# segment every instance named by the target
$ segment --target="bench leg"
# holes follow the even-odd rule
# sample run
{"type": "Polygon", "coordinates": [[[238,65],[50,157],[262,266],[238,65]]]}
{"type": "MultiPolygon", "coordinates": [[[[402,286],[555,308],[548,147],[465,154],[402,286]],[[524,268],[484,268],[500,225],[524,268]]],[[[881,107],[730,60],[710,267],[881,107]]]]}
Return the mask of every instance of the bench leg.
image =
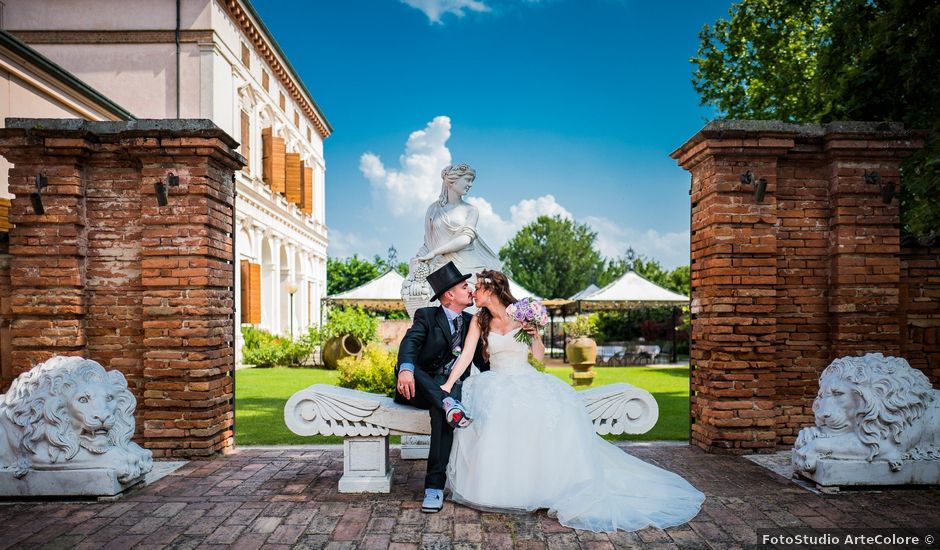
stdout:
{"type": "Polygon", "coordinates": [[[344,438],[344,474],[338,484],[339,493],[389,493],[391,488],[391,481],[393,470],[390,465],[389,456],[388,436],[368,436],[362,437],[357,436],[344,438]]]}
{"type": "Polygon", "coordinates": [[[403,435],[401,438],[401,458],[405,460],[425,460],[429,457],[430,436],[420,435],[403,435]]]}

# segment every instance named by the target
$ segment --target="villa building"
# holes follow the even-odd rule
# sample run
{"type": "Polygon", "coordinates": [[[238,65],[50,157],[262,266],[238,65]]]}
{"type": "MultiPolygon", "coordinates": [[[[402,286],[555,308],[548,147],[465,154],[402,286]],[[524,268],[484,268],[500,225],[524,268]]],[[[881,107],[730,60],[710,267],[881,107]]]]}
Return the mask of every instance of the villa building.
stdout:
{"type": "MultiPolygon", "coordinates": [[[[178,0],[174,2],[153,2],[146,0],[5,0],[0,17],[4,29],[72,75],[130,112],[49,109],[47,113],[6,111],[14,116],[32,116],[98,118],[116,117],[209,119],[241,143],[239,151],[248,163],[236,176],[236,256],[241,276],[236,278],[236,320],[276,332],[297,334],[320,319],[320,300],[326,293],[325,163],[322,142],[333,132],[328,120],[248,0],[178,0]]],[[[236,336],[236,357],[240,357],[241,335],[236,336]]]]}

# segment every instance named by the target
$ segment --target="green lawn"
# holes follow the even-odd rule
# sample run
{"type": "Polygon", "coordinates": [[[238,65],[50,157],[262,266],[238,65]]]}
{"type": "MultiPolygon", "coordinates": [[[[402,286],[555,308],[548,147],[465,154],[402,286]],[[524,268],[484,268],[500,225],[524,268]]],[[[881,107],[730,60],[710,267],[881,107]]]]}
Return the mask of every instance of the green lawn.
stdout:
{"type": "Polygon", "coordinates": [[[336,384],[337,372],[323,369],[303,368],[252,368],[239,370],[235,374],[236,402],[236,445],[273,445],[342,443],[342,438],[337,436],[320,436],[304,437],[296,435],[289,430],[284,422],[284,406],[288,398],[297,391],[317,383],[336,384]]]}
{"type": "MultiPolygon", "coordinates": [[[[343,438],[326,436],[300,437],[289,431],[283,421],[283,408],[286,401],[294,392],[316,383],[336,384],[337,372],[318,369],[240,369],[236,374],[236,442],[240,445],[275,445],[341,443],[343,438]]],[[[607,439],[626,440],[687,440],[689,427],[688,410],[688,367],[655,368],[643,367],[602,367],[595,369],[598,373],[593,386],[621,382],[625,382],[650,391],[657,400],[660,411],[658,422],[650,432],[640,435],[611,436],[607,439]]],[[[567,382],[570,367],[549,367],[546,371],[567,382]]]]}

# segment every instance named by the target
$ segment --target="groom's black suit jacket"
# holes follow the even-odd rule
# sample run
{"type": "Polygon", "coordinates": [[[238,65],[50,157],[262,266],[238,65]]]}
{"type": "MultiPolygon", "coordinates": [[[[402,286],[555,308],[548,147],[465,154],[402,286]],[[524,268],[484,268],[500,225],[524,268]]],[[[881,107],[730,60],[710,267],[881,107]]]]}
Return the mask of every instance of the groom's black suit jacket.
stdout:
{"type": "MultiPolygon", "coordinates": [[[[425,481],[425,488],[444,489],[446,482],[446,470],[453,439],[453,429],[447,424],[443,407],[443,399],[448,396],[440,387],[447,379],[436,373],[453,358],[451,325],[442,307],[428,307],[416,310],[413,323],[401,341],[396,369],[396,378],[403,363],[415,364],[415,377],[416,395],[410,400],[406,400],[396,389],[395,402],[429,410],[431,423],[431,437],[425,481]]],[[[478,343],[473,361],[480,370],[489,370],[489,364],[482,358],[482,346],[478,343]]],[[[460,337],[461,347],[465,341],[472,317],[464,311],[460,337]]],[[[459,383],[453,389],[449,396],[460,400],[462,387],[459,383]]],[[[471,370],[467,369],[460,379],[466,378],[471,370]]]]}
{"type": "MultiPolygon", "coordinates": [[[[396,369],[396,377],[402,363],[410,363],[430,374],[434,374],[453,358],[451,346],[452,334],[448,319],[442,307],[428,307],[419,309],[415,313],[413,323],[404,336],[400,345],[396,369]]],[[[481,371],[489,370],[489,363],[484,360],[482,354],[482,345],[478,342],[473,362],[481,371]]],[[[465,341],[472,317],[469,313],[462,312],[463,320],[461,331],[461,342],[465,341]]],[[[470,370],[467,369],[460,379],[465,379],[469,374],[470,370]]],[[[396,395],[397,402],[400,396],[396,395]]]]}

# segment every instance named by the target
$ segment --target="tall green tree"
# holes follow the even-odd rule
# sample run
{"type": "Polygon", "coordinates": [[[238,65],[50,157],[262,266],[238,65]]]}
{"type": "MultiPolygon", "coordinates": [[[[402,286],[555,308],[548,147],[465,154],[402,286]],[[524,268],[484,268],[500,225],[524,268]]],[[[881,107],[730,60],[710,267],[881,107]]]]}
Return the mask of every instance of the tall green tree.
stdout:
{"type": "Polygon", "coordinates": [[[811,121],[821,110],[825,102],[817,88],[818,58],[830,37],[830,25],[832,9],[837,0],[744,0],[731,6],[727,19],[719,19],[712,26],[706,25],[699,34],[701,42],[697,57],[691,60],[696,67],[692,83],[704,103],[716,107],[730,118],[759,119],[778,119],[786,121],[811,121]]]}
{"type": "Polygon", "coordinates": [[[394,259],[383,258],[375,254],[372,260],[361,258],[356,255],[346,258],[327,257],[327,286],[329,295],[346,291],[366,283],[385,273],[393,268],[403,276],[407,276],[408,270],[408,264],[394,259]]]}
{"type": "Polygon", "coordinates": [[[940,104],[935,97],[940,85],[940,3],[929,0],[742,0],[731,7],[728,16],[702,28],[698,56],[691,60],[695,66],[693,84],[704,104],[711,105],[730,118],[753,119],[777,119],[793,122],[824,122],[847,119],[903,122],[909,128],[922,128],[934,131],[923,151],[904,162],[901,201],[902,224],[906,233],[928,237],[940,235],[940,142],[940,104]]]}
{"type": "Polygon", "coordinates": [[[545,298],[568,298],[599,278],[604,270],[604,259],[594,247],[596,235],[587,224],[580,224],[560,216],[539,216],[536,221],[522,228],[500,251],[499,255],[505,271],[519,284],[536,294],[545,298]]]}
{"type": "Polygon", "coordinates": [[[373,261],[380,275],[391,269],[393,269],[403,276],[407,276],[408,272],[408,262],[400,262],[396,260],[390,260],[376,255],[373,257],[373,261]]]}

